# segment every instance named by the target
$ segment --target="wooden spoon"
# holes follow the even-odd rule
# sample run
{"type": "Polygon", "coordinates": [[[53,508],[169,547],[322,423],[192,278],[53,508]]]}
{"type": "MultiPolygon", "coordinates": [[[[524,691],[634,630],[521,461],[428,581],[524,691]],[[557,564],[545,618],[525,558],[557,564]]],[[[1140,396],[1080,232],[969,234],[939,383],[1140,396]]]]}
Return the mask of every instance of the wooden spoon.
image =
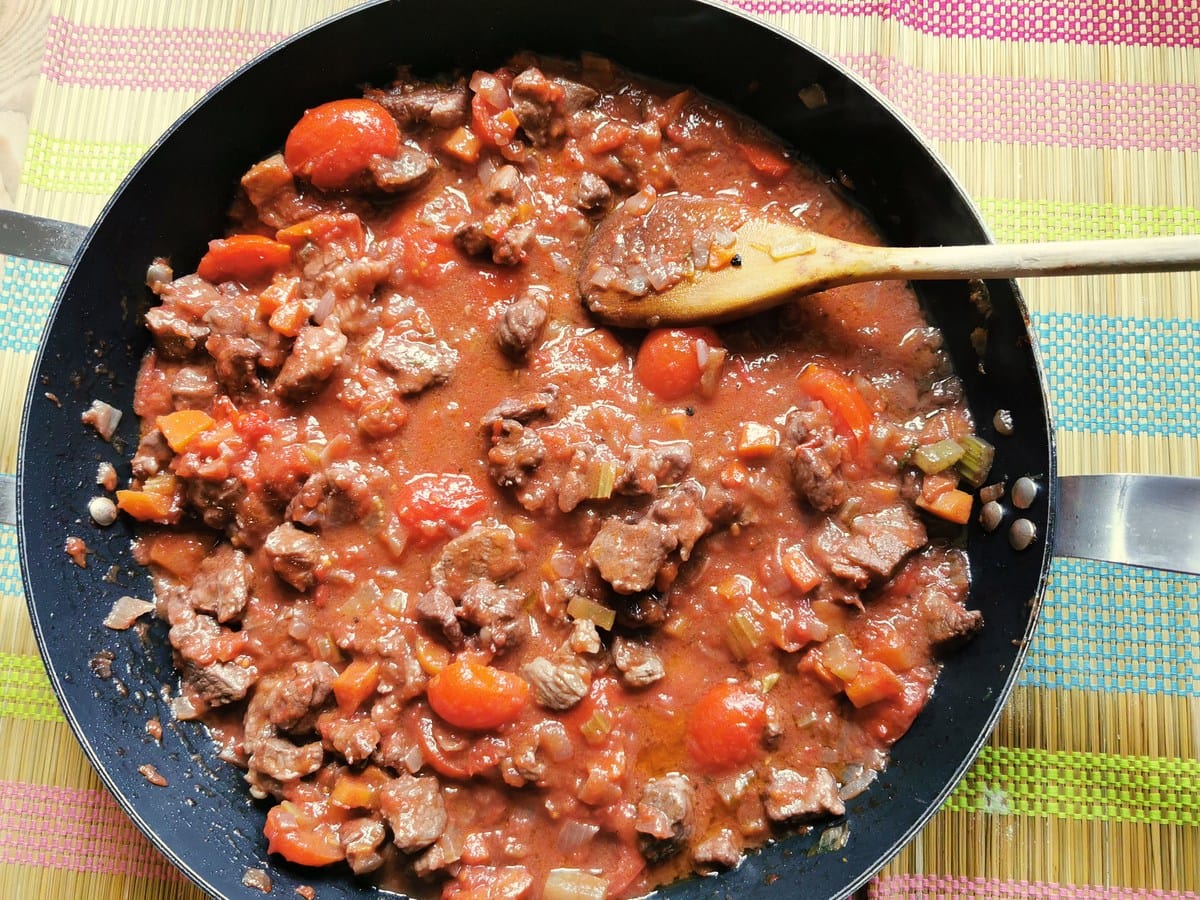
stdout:
{"type": "Polygon", "coordinates": [[[1186,270],[1200,267],[1200,235],[1153,238],[1041,243],[1022,245],[978,245],[907,248],[866,246],[829,237],[782,219],[772,219],[733,204],[670,193],[657,198],[647,211],[645,198],[630,210],[628,200],[598,225],[585,250],[578,285],[586,306],[600,319],[612,325],[641,328],[723,321],[741,317],[807,294],[850,283],[888,279],[956,279],[1186,270]],[[707,252],[719,267],[697,266],[693,261],[707,252]]]}

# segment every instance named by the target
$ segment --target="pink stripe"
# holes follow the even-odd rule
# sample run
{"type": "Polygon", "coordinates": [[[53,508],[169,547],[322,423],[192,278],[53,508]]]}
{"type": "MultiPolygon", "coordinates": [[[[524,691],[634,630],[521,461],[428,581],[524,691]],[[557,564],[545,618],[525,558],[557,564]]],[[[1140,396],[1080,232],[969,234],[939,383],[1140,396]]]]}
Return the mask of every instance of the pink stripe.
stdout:
{"type": "Polygon", "coordinates": [[[1132,84],[1003,77],[967,76],[928,72],[890,57],[875,54],[840,57],[840,61],[859,73],[893,101],[927,137],[944,140],[981,140],[1002,143],[1069,146],[1079,148],[1200,150],[1200,86],[1192,84],[1132,84]]]}
{"type": "Polygon", "coordinates": [[[109,875],[125,875],[179,882],[185,879],[139,832],[108,793],[99,790],[73,789],[0,780],[0,863],[52,868],[109,875]]]}
{"type": "Polygon", "coordinates": [[[1184,892],[1098,886],[1080,886],[1043,882],[1012,881],[932,875],[898,875],[878,877],[871,885],[869,893],[870,900],[973,900],[977,898],[991,900],[1027,900],[1031,898],[1045,898],[1049,900],[1198,900],[1200,895],[1190,892],[1184,892]]]}
{"type": "Polygon", "coordinates": [[[286,33],[267,33],[232,30],[188,28],[111,27],[85,25],[57,16],[51,16],[42,68],[42,75],[59,84],[89,87],[127,87],[160,90],[201,91],[208,89],[249,59],[286,37],[286,33]]]}
{"type": "Polygon", "coordinates": [[[885,21],[891,20],[922,33],[938,37],[973,38],[1007,41],[1169,47],[1200,47],[1200,29],[1194,0],[1025,0],[1019,3],[1008,0],[830,0],[722,0],[744,11],[759,14],[809,14],[851,17],[877,17],[885,21]]]}

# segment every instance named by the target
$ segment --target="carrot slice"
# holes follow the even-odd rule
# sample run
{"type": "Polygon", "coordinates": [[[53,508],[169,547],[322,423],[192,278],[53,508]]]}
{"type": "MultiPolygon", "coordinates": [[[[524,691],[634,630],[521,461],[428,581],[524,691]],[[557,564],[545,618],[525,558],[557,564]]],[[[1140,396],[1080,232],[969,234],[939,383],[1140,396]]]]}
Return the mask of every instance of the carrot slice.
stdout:
{"type": "Polygon", "coordinates": [[[258,234],[237,234],[227,238],[210,241],[208,252],[203,256],[197,268],[197,275],[213,284],[227,281],[252,282],[271,277],[275,272],[287,266],[291,258],[291,250],[287,245],[258,234]]]}
{"type": "Polygon", "coordinates": [[[811,398],[821,401],[832,413],[841,431],[851,436],[860,444],[867,439],[874,414],[869,404],[850,379],[838,372],[825,366],[814,363],[805,367],[797,379],[797,386],[811,398]]]}
{"type": "Polygon", "coordinates": [[[332,688],[340,710],[344,714],[349,715],[359,708],[362,704],[375,690],[379,683],[380,667],[378,661],[359,658],[352,661],[342,673],[334,680],[332,688]]]}
{"type": "Polygon", "coordinates": [[[187,446],[195,437],[215,424],[214,419],[202,410],[184,409],[157,417],[156,425],[173,451],[177,453],[183,452],[187,446]]]}

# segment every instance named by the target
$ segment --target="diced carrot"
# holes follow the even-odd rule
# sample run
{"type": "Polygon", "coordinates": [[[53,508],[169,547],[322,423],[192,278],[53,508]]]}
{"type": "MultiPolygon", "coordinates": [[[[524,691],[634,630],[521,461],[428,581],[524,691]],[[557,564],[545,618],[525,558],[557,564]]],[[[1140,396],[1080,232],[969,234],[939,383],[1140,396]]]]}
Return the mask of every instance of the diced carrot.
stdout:
{"type": "Polygon", "coordinates": [[[903,681],[886,664],[868,659],[862,659],[856,676],[846,682],[844,690],[847,696],[856,707],[861,708],[882,700],[898,696],[904,691],[903,681]]]}
{"type": "Polygon", "coordinates": [[[203,411],[194,409],[183,409],[157,417],[156,424],[171,448],[177,453],[183,452],[191,441],[199,434],[215,424],[213,418],[203,411]]]}
{"type": "Polygon", "coordinates": [[[174,500],[172,495],[135,490],[117,490],[117,507],[137,520],[144,521],[170,522],[173,518],[174,500]]]}
{"type": "Polygon", "coordinates": [[[872,409],[851,380],[839,372],[814,362],[803,369],[797,380],[798,387],[811,398],[821,401],[831,412],[840,430],[860,444],[867,439],[874,416],[872,409]]]}
{"type": "Polygon", "coordinates": [[[276,233],[276,240],[297,249],[310,242],[322,245],[334,243],[345,244],[357,252],[362,247],[364,235],[361,219],[354,213],[321,213],[313,217],[280,229],[276,233]]]}
{"type": "Polygon", "coordinates": [[[632,134],[632,130],[627,126],[605,119],[594,131],[583,140],[584,148],[595,154],[602,154],[609,153],[622,147],[632,134]]]}
{"type": "Polygon", "coordinates": [[[282,335],[289,337],[296,337],[307,323],[315,310],[318,302],[314,297],[296,297],[285,301],[271,314],[268,323],[273,330],[282,335]]]}
{"type": "Polygon", "coordinates": [[[227,238],[210,241],[208,252],[201,258],[196,274],[213,284],[227,281],[252,282],[266,279],[289,264],[291,257],[291,247],[260,234],[237,234],[227,238]]]}
{"type": "Polygon", "coordinates": [[[792,584],[801,594],[805,594],[819,586],[822,580],[822,575],[820,571],[800,546],[792,546],[783,550],[781,554],[781,560],[784,572],[792,584]]]}
{"type": "Polygon", "coordinates": [[[719,480],[723,487],[730,489],[744,487],[749,479],[749,471],[745,464],[735,459],[728,464],[720,471],[719,480]]]}
{"type": "Polygon", "coordinates": [[[349,715],[359,708],[362,704],[375,690],[379,682],[380,668],[378,660],[369,660],[362,658],[355,658],[337,677],[333,683],[333,691],[340,711],[344,714],[349,715]]]}
{"type": "Polygon", "coordinates": [[[597,328],[580,339],[588,356],[599,365],[610,365],[619,361],[624,355],[624,351],[621,345],[609,330],[604,328],[597,328]]]}
{"type": "Polygon", "coordinates": [[[379,788],[389,780],[387,775],[378,766],[369,766],[360,773],[345,772],[339,776],[330,794],[330,799],[333,804],[348,809],[372,809],[376,807],[379,788]]]}
{"type": "Polygon", "coordinates": [[[941,518],[956,524],[963,525],[967,524],[970,519],[974,499],[972,495],[959,489],[952,489],[938,494],[930,499],[926,499],[924,493],[916,499],[916,505],[921,508],[941,518]]]}
{"type": "Polygon", "coordinates": [[[443,144],[443,149],[452,156],[464,163],[471,164],[478,163],[482,142],[467,126],[460,126],[449,136],[443,144]]]}
{"type": "Polygon", "coordinates": [[[781,177],[791,170],[792,162],[776,149],[758,144],[748,143],[743,143],[739,145],[740,151],[753,168],[762,174],[775,178],[781,177]]]}
{"type": "Polygon", "coordinates": [[[737,454],[743,461],[751,461],[768,459],[773,456],[779,444],[779,433],[775,428],[755,422],[747,422],[742,425],[739,434],[737,444],[737,454]]]}
{"type": "Polygon", "coordinates": [[[451,659],[450,650],[422,635],[417,635],[415,642],[415,650],[418,662],[425,673],[431,676],[437,674],[449,664],[451,659]]]}
{"type": "Polygon", "coordinates": [[[298,296],[300,284],[299,278],[291,277],[276,276],[274,281],[260,292],[257,311],[260,316],[270,316],[283,303],[298,296]]]}

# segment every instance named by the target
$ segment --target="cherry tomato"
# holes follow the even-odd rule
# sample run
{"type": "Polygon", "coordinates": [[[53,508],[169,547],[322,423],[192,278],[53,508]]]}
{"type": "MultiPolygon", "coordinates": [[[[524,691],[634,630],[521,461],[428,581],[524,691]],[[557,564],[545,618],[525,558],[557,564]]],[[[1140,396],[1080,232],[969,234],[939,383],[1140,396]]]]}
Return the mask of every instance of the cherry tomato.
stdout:
{"type": "Polygon", "coordinates": [[[458,659],[445,667],[430,679],[427,689],[429,704],[438,715],[456,727],[473,730],[491,730],[514,720],[527,705],[530,689],[528,683],[518,675],[465,659],[458,659]]]}
{"type": "Polygon", "coordinates": [[[402,522],[417,542],[426,543],[458,534],[483,517],[488,505],[487,497],[468,475],[426,473],[413,476],[401,487],[397,511],[402,522]]]}
{"type": "Polygon", "coordinates": [[[323,104],[307,111],[290,132],[285,145],[285,161],[292,174],[308,179],[318,189],[331,191],[347,188],[366,170],[374,156],[394,156],[399,149],[400,137],[398,127],[387,110],[377,103],[363,99],[346,99],[323,104]]]}
{"type": "Polygon", "coordinates": [[[692,710],[688,720],[688,750],[697,762],[715,771],[726,770],[748,762],[761,752],[763,736],[767,722],[765,701],[761,694],[732,683],[722,683],[713,688],[699,700],[692,710]]]}
{"type": "Polygon", "coordinates": [[[703,359],[709,348],[721,347],[719,338],[713,329],[704,326],[684,329],[659,329],[650,331],[644,339],[635,360],[634,373],[637,380],[662,400],[676,400],[699,389],[703,372],[703,359]]]}

